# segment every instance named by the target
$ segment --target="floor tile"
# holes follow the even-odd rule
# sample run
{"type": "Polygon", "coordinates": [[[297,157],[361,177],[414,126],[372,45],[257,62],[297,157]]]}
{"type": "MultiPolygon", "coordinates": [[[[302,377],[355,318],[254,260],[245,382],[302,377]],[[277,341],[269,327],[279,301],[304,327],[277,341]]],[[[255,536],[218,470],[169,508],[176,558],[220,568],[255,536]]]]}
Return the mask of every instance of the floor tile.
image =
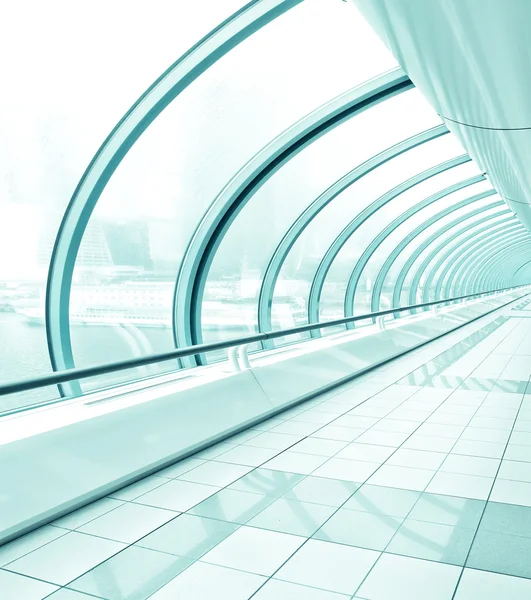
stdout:
{"type": "MultiPolygon", "coordinates": [[[[156,475],[160,477],[175,478],[205,463],[206,460],[197,458],[198,454],[194,456],[180,461],[157,472],[156,475]]],[[[212,447],[211,449],[214,453],[214,448],[219,449],[219,454],[229,449],[229,446],[222,443],[212,447]]]]}
{"type": "Polygon", "coordinates": [[[434,474],[434,471],[421,469],[389,465],[385,464],[369,479],[368,483],[375,485],[398,488],[417,491],[424,491],[434,474]]]}
{"type": "Polygon", "coordinates": [[[355,442],[360,443],[371,444],[385,446],[395,448],[399,446],[409,437],[410,433],[379,431],[373,430],[371,429],[357,438],[355,442]]]}
{"type": "Polygon", "coordinates": [[[408,517],[418,521],[423,521],[455,526],[462,528],[476,529],[481,518],[485,505],[485,501],[465,498],[433,494],[431,493],[423,493],[414,507],[408,517]]]}
{"type": "Polygon", "coordinates": [[[394,419],[408,421],[412,421],[422,423],[431,415],[431,411],[416,411],[399,408],[390,413],[389,417],[394,419]]]}
{"type": "Polygon", "coordinates": [[[299,435],[284,434],[269,432],[269,431],[260,434],[248,441],[243,445],[246,447],[252,447],[265,448],[279,450],[284,450],[295,444],[303,438],[299,435]]]}
{"type": "MultiPolygon", "coordinates": [[[[212,462],[230,463],[236,465],[240,465],[250,467],[257,467],[268,461],[280,452],[278,449],[263,448],[244,445],[240,445],[216,457],[212,462]]],[[[186,475],[185,475],[180,479],[186,479],[186,475]]],[[[193,475],[192,471],[189,475],[193,475]]]]}
{"type": "Polygon", "coordinates": [[[399,420],[387,418],[381,420],[371,428],[371,430],[378,431],[384,431],[402,433],[406,433],[410,434],[414,432],[419,426],[418,422],[399,420]]]}
{"type": "Polygon", "coordinates": [[[69,588],[111,600],[145,600],[191,565],[193,561],[189,559],[134,546],[131,546],[69,584],[69,588]]]}
{"type": "Polygon", "coordinates": [[[236,531],[202,557],[201,561],[256,574],[270,576],[303,544],[306,538],[273,531],[243,526],[236,531]]]}
{"type": "Polygon", "coordinates": [[[100,516],[124,504],[121,501],[110,498],[103,498],[69,514],[57,520],[53,521],[52,525],[68,529],[75,529],[100,516]]]}
{"type": "Polygon", "coordinates": [[[353,510],[339,509],[314,535],[314,539],[369,549],[383,551],[394,535],[402,522],[401,518],[367,512],[361,512],[353,510]]]}
{"type": "Polygon", "coordinates": [[[502,533],[510,535],[521,535],[527,537],[531,537],[531,507],[514,505],[495,502],[488,502],[480,525],[480,529],[497,533],[502,533]]]}
{"type": "Polygon", "coordinates": [[[395,448],[354,442],[347,446],[337,454],[336,458],[339,458],[353,460],[358,460],[366,462],[372,462],[381,464],[387,460],[395,450],[395,448]]]}
{"type": "Polygon", "coordinates": [[[359,484],[348,481],[343,481],[320,477],[308,476],[290,490],[284,494],[284,498],[337,507],[343,504],[358,488],[359,484]]]}
{"type": "Polygon", "coordinates": [[[59,588],[55,585],[20,575],[19,574],[6,571],[0,569],[0,592],[2,599],[9,600],[41,600],[53,592],[59,588]]]}
{"type": "Polygon", "coordinates": [[[130,485],[110,494],[109,497],[115,499],[123,501],[131,501],[148,492],[166,483],[166,479],[159,476],[152,476],[141,480],[136,483],[130,485]]]}
{"type": "Polygon", "coordinates": [[[65,585],[81,575],[125,548],[125,544],[105,539],[74,532],[69,533],[9,564],[9,570],[60,585],[65,585]]]}
{"type": "Polygon", "coordinates": [[[411,467],[431,470],[435,470],[439,468],[445,459],[447,455],[443,453],[425,451],[421,450],[413,450],[405,448],[399,448],[389,459],[386,464],[390,465],[411,467]]]}
{"type": "Polygon", "coordinates": [[[466,568],[464,571],[454,600],[528,600],[531,596],[531,580],[515,577],[466,568]]]}
{"type": "Polygon", "coordinates": [[[347,446],[347,443],[343,441],[331,440],[316,438],[305,438],[290,449],[294,452],[329,457],[333,456],[347,446]]]}
{"type": "Polygon", "coordinates": [[[510,431],[495,429],[485,429],[474,427],[467,427],[461,436],[461,440],[492,442],[506,444],[510,436],[510,431]]]}
{"type": "Polygon", "coordinates": [[[320,424],[297,422],[299,421],[287,421],[274,427],[271,431],[273,433],[285,433],[295,435],[300,435],[305,436],[309,435],[315,431],[320,428],[320,424]]]}
{"type": "Polygon", "coordinates": [[[375,417],[380,419],[384,417],[391,412],[390,408],[383,407],[373,406],[365,402],[364,404],[354,408],[347,413],[353,415],[375,417]]]}
{"type": "Polygon", "coordinates": [[[305,454],[289,450],[280,454],[263,465],[265,469],[276,470],[304,475],[308,475],[329,459],[325,456],[319,456],[311,454],[305,454]]]}
{"type": "Polygon", "coordinates": [[[291,422],[292,421],[307,423],[312,423],[322,425],[329,423],[337,418],[337,414],[332,413],[328,413],[320,411],[309,410],[301,413],[291,418],[291,422]]]}
{"type": "Polygon", "coordinates": [[[370,600],[450,600],[458,580],[461,568],[454,566],[406,557],[384,554],[375,566],[357,593],[359,597],[370,600]]]}
{"type": "Polygon", "coordinates": [[[192,508],[189,513],[195,515],[240,524],[244,524],[263,510],[274,501],[275,496],[267,496],[263,494],[257,494],[231,489],[223,489],[192,508]]]}
{"type": "MultiPolygon", "coordinates": [[[[520,481],[531,483],[531,463],[520,462],[516,461],[502,460],[498,476],[501,479],[520,481]]],[[[0,550],[0,559],[1,557],[1,548],[0,550]]]]}
{"type": "Polygon", "coordinates": [[[335,592],[345,594],[353,594],[375,562],[379,556],[378,552],[311,539],[276,573],[275,578],[335,592]]]}
{"type": "Polygon", "coordinates": [[[206,553],[236,530],[238,525],[233,523],[187,514],[183,514],[137,542],[137,546],[193,559],[199,559],[206,553]]]}
{"type": "Polygon", "coordinates": [[[455,440],[460,437],[466,427],[456,425],[452,425],[444,424],[444,425],[429,423],[424,423],[419,427],[417,432],[419,435],[439,437],[445,437],[452,438],[455,440]]]}
{"type": "Polygon", "coordinates": [[[288,582],[271,579],[253,596],[253,600],[350,600],[350,595],[338,594],[333,592],[322,590],[288,582]]]}
{"type": "Polygon", "coordinates": [[[521,446],[517,445],[509,444],[504,455],[504,460],[510,460],[526,462],[531,462],[531,447],[527,446],[521,446]]]}
{"type": "Polygon", "coordinates": [[[135,503],[143,504],[180,512],[184,512],[218,491],[219,487],[178,480],[172,480],[159,487],[135,499],[135,503]]]}
{"type": "Polygon", "coordinates": [[[138,504],[127,503],[117,509],[94,520],[81,527],[78,531],[89,534],[127,543],[133,543],[142,537],[153,531],[165,523],[176,517],[178,513],[166,510],[138,504]]]}
{"type": "Polygon", "coordinates": [[[267,579],[262,576],[217,566],[200,562],[196,562],[182,573],[150,597],[150,600],[205,600],[211,599],[222,600],[248,600],[252,595],[267,579]]]}
{"type": "Polygon", "coordinates": [[[531,420],[519,419],[515,422],[514,431],[516,431],[531,432],[531,420]]]}
{"type": "Polygon", "coordinates": [[[311,437],[329,439],[333,440],[349,442],[354,440],[366,431],[364,428],[342,427],[331,425],[327,425],[314,433],[313,433],[311,437]]]}
{"type": "Polygon", "coordinates": [[[85,594],[81,592],[76,591],[65,588],[61,588],[50,596],[46,596],[46,600],[94,600],[94,596],[85,594]]]}
{"type": "Polygon", "coordinates": [[[456,473],[489,477],[495,477],[497,473],[500,463],[500,459],[495,459],[480,457],[459,455],[450,453],[439,470],[445,472],[456,473]]]}
{"type": "Polygon", "coordinates": [[[337,508],[328,506],[280,498],[271,504],[255,517],[248,522],[249,526],[257,527],[275,531],[308,537],[311,537],[317,530],[332,514],[337,508]]]}
{"type": "Polygon", "coordinates": [[[514,423],[514,419],[491,418],[487,417],[482,417],[476,416],[471,419],[469,426],[476,428],[497,429],[511,431],[514,423]]]}
{"type": "Polygon", "coordinates": [[[442,472],[439,471],[427,487],[426,491],[430,493],[437,494],[448,495],[481,500],[486,500],[489,496],[493,482],[493,478],[442,472]]]}
{"type": "Polygon", "coordinates": [[[497,502],[522,505],[523,506],[531,506],[531,483],[526,482],[497,479],[492,490],[490,500],[497,502]]]}
{"type": "Polygon", "coordinates": [[[51,526],[44,526],[13,541],[0,547],[0,567],[5,565],[62,536],[69,533],[65,530],[51,526]]]}
{"type": "Polygon", "coordinates": [[[262,468],[258,468],[229,486],[229,489],[232,489],[271,496],[278,497],[282,495],[303,479],[303,475],[262,468]]]}
{"type": "MultiPolygon", "coordinates": [[[[221,462],[209,461],[182,475],[177,478],[181,481],[187,481],[200,484],[204,484],[212,486],[223,487],[228,485],[239,479],[251,471],[252,467],[236,464],[232,464],[221,462]]],[[[225,455],[222,455],[217,459],[220,460],[225,455]]]]}
{"type": "Polygon", "coordinates": [[[470,415],[465,415],[453,414],[436,411],[427,421],[427,423],[433,423],[443,425],[447,424],[450,425],[457,425],[466,426],[470,420],[470,415]]]}
{"type": "Polygon", "coordinates": [[[451,450],[455,442],[452,438],[431,437],[414,434],[403,444],[403,448],[447,453],[451,450]]]}
{"type": "Polygon", "coordinates": [[[345,415],[341,416],[334,421],[334,426],[348,427],[357,428],[368,429],[378,422],[379,418],[371,417],[358,416],[350,414],[345,415]]]}
{"type": "Polygon", "coordinates": [[[382,487],[366,484],[359,489],[344,505],[343,508],[353,510],[372,513],[392,517],[405,518],[420,497],[420,493],[415,491],[386,487],[382,487]]]}
{"type": "Polygon", "coordinates": [[[313,475],[317,477],[326,477],[336,479],[361,483],[367,479],[380,466],[376,463],[373,463],[335,458],[331,458],[319,468],[314,471],[313,475]]]}
{"type": "Polygon", "coordinates": [[[422,521],[418,521],[408,518],[403,523],[387,548],[385,552],[463,566],[475,534],[475,530],[422,521]]]}
{"type": "Polygon", "coordinates": [[[517,431],[513,431],[510,440],[512,444],[523,446],[531,446],[531,433],[527,432],[517,431]]]}
{"type": "Polygon", "coordinates": [[[531,562],[528,558],[531,554],[531,539],[521,536],[514,536],[489,532],[479,528],[466,565],[468,567],[522,577],[531,578],[531,562]]]}
{"type": "Polygon", "coordinates": [[[504,453],[506,445],[501,443],[478,441],[474,441],[459,439],[452,450],[453,455],[454,454],[473,456],[498,459],[501,459],[504,453]]]}

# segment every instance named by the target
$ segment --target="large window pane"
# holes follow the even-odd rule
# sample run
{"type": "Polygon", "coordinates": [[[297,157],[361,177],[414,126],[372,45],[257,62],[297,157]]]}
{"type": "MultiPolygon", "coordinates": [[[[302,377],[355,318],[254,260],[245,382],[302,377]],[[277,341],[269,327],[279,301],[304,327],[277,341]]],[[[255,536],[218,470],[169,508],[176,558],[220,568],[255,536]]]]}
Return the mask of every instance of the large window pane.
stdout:
{"type": "MultiPolygon", "coordinates": [[[[5,2],[0,47],[3,83],[0,116],[0,249],[4,258],[0,265],[0,321],[2,336],[0,355],[0,380],[10,380],[44,373],[50,370],[43,317],[46,277],[54,241],[61,218],[78,181],[106,136],[141,93],[182,53],[218,23],[244,4],[241,0],[208,1],[184,6],[168,0],[159,0],[156,10],[146,10],[145,3],[118,1],[69,2],[65,0],[33,1],[5,2]]],[[[53,397],[56,393],[51,388],[3,401],[0,405],[20,405],[53,397]]],[[[102,349],[94,343],[87,346],[91,362],[100,362],[102,349]]],[[[92,261],[105,260],[94,251],[92,261]]]]}

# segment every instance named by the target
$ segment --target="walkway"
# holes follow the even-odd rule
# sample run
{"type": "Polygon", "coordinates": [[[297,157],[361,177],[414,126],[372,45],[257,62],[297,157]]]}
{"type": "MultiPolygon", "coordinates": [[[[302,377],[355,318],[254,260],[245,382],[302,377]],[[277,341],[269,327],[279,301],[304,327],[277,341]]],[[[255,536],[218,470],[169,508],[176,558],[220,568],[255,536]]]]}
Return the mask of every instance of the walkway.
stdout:
{"type": "Polygon", "coordinates": [[[289,411],[0,548],[0,597],[4,600],[89,600],[94,597],[109,600],[246,600],[452,600],[526,600],[531,598],[531,385],[526,396],[531,370],[531,305],[526,300],[513,309],[503,309],[355,381],[289,411]]]}

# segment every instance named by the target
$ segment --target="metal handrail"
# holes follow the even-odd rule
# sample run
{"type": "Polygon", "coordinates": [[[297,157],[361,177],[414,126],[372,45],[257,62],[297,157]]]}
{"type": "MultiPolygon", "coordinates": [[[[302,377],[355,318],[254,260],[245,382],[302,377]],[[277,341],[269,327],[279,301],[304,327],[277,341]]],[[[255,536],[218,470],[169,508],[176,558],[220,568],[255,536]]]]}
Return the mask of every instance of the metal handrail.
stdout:
{"type": "Polygon", "coordinates": [[[37,389],[70,381],[98,376],[175,359],[229,348],[306,332],[317,329],[323,329],[401,312],[464,300],[474,297],[484,296],[520,288],[525,286],[514,286],[512,287],[465,295],[447,299],[388,309],[381,311],[306,325],[275,331],[260,333],[225,341],[196,345],[163,353],[147,355],[118,362],[98,366],[77,368],[65,370],[38,377],[16,381],[0,385],[0,396],[9,394],[37,389]]]}

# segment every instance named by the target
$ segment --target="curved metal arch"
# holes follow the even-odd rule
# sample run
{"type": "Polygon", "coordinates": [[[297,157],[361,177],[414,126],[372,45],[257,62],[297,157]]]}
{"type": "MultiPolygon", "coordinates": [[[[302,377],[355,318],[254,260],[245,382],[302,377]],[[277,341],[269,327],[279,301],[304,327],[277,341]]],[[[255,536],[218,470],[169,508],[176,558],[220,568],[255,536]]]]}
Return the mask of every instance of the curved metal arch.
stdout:
{"type": "MultiPolygon", "coordinates": [[[[393,306],[399,306],[403,286],[408,273],[419,256],[433,243],[442,235],[453,228],[457,226],[461,223],[461,219],[456,219],[435,232],[423,242],[419,246],[411,255],[402,268],[396,280],[393,295],[393,306]]],[[[506,206],[502,200],[491,204],[486,207],[482,207],[467,214],[466,218],[474,217],[484,211],[497,206],[506,206]]]]}
{"type": "Polygon", "coordinates": [[[445,125],[441,124],[428,130],[421,132],[402,141],[377,154],[359,165],[335,182],[314,200],[301,214],[288,230],[276,248],[265,270],[260,290],[258,308],[258,321],[259,331],[268,331],[272,329],[271,311],[275,288],[282,266],[287,258],[291,249],[308,226],[319,213],[339,195],[367,174],[393,159],[427,142],[449,133],[445,125]]]}
{"type": "MultiPolygon", "coordinates": [[[[377,103],[380,97],[390,97],[414,86],[402,69],[396,69],[348,91],[315,110],[286,130],[266,146],[237,173],[216,198],[198,226],[186,250],[177,279],[174,303],[177,341],[179,346],[198,344],[202,341],[201,320],[202,299],[207,276],[216,251],[228,229],[240,211],[252,196],[274,173],[306,147],[334,128],[352,118],[367,106],[377,103]]],[[[195,357],[199,365],[204,362],[203,357],[195,357]]]]}
{"type": "Polygon", "coordinates": [[[513,274],[513,279],[515,278],[518,272],[526,266],[531,263],[531,260],[524,262],[513,274]]]}
{"type": "Polygon", "coordinates": [[[511,254],[515,249],[519,249],[531,245],[531,240],[527,231],[525,231],[526,236],[525,238],[510,246],[503,247],[494,254],[486,257],[484,255],[482,265],[478,268],[478,272],[485,270],[489,271],[489,262],[493,260],[495,256],[502,254],[502,260],[496,260],[494,264],[490,268],[490,273],[497,273],[495,272],[503,273],[502,266],[504,269],[505,261],[505,254],[509,252],[509,259],[511,254]]]}
{"type": "MultiPolygon", "coordinates": [[[[524,263],[520,263],[520,265],[516,260],[508,264],[505,270],[508,271],[514,269],[514,270],[511,276],[506,275],[508,276],[505,278],[507,281],[513,281],[518,271],[530,263],[531,263],[531,259],[530,261],[525,261],[524,263]]],[[[527,284],[520,284],[523,285],[529,285],[527,284]]]]}
{"type": "Polygon", "coordinates": [[[477,264],[481,264],[484,258],[489,259],[489,252],[494,255],[504,248],[511,246],[513,241],[522,239],[527,234],[520,223],[520,227],[516,226],[511,227],[511,231],[508,230],[494,239],[488,248],[479,246],[474,252],[469,263],[460,269],[454,280],[452,288],[457,290],[460,289],[476,289],[480,284],[480,271],[477,264]]]}
{"type": "Polygon", "coordinates": [[[472,239],[479,239],[482,233],[488,234],[493,231],[492,223],[476,230],[476,226],[492,220],[504,215],[509,215],[504,219],[502,219],[495,224],[496,231],[501,230],[510,222],[516,222],[516,217],[508,208],[507,210],[490,215],[473,223],[473,225],[463,227],[437,247],[434,251],[429,254],[419,267],[417,271],[419,282],[431,262],[440,254],[442,250],[464,234],[468,234],[461,240],[444,252],[433,266],[425,280],[423,292],[423,302],[426,298],[430,298],[430,292],[433,281],[442,265],[455,253],[460,251],[463,243],[466,243],[472,239]],[[475,230],[472,232],[468,231],[471,227],[475,230]]]}
{"type": "MultiPolygon", "coordinates": [[[[489,273],[488,260],[480,267],[476,268],[472,276],[470,269],[467,273],[471,273],[469,289],[477,288],[486,285],[487,274],[489,273]]],[[[531,241],[528,230],[524,229],[521,233],[511,236],[504,236],[505,240],[504,244],[500,250],[500,254],[504,247],[508,250],[514,250],[515,246],[522,238],[531,241]]],[[[499,275],[504,277],[506,273],[502,270],[499,275]]],[[[520,260],[521,256],[515,256],[515,260],[520,260]]],[[[510,259],[510,253],[508,257],[510,259]]],[[[465,287],[461,285],[460,287],[465,287]]]]}
{"type": "MultiPolygon", "coordinates": [[[[458,270],[463,263],[463,258],[467,257],[463,254],[474,247],[477,240],[472,239],[465,245],[461,247],[461,257],[454,263],[451,262],[447,264],[437,279],[435,290],[435,297],[441,298],[448,297],[450,277],[454,270],[458,270]],[[441,293],[444,285],[445,285],[443,294],[441,293]]],[[[505,201],[502,205],[506,206],[505,201]]]]}
{"type": "MultiPolygon", "coordinates": [[[[496,193],[491,189],[462,200],[448,207],[429,218],[423,223],[414,229],[404,237],[386,259],[380,269],[374,282],[371,300],[371,312],[376,312],[375,306],[379,306],[385,280],[395,261],[410,243],[427,228],[436,223],[441,219],[454,212],[474,202],[479,201],[496,193]]],[[[352,288],[347,287],[347,291],[351,296],[345,298],[345,303],[349,300],[349,306],[353,308],[357,284],[362,273],[360,272],[352,288]]],[[[480,176],[481,178],[475,177],[473,183],[476,183],[484,179],[484,176],[480,176]]]]}
{"type": "MultiPolygon", "coordinates": [[[[75,367],[70,337],[69,306],[74,267],[79,248],[90,217],[103,190],[120,163],[145,130],[176,97],[212,65],[245,39],[281,15],[302,2],[302,0],[253,0],[220,24],[186,52],[147,89],[116,125],[94,156],[78,184],[63,217],[54,245],[48,275],[46,298],[46,328],[49,353],[53,370],[62,370],[75,367]]],[[[81,388],[77,381],[58,385],[60,396],[81,395],[81,388]]]]}
{"type": "MultiPolygon", "coordinates": [[[[331,265],[343,246],[357,230],[360,226],[380,209],[401,194],[424,181],[439,174],[463,164],[471,160],[468,155],[461,155],[432,167],[414,176],[382,195],[359,213],[341,232],[330,246],[319,264],[311,286],[308,303],[308,314],[310,323],[315,323],[319,321],[319,306],[323,285],[331,265]]],[[[312,331],[313,337],[318,337],[321,333],[312,331]]]]}
{"type": "Polygon", "coordinates": [[[458,286],[463,279],[464,275],[470,273],[476,265],[477,260],[488,253],[492,253],[493,249],[497,249],[500,243],[505,243],[507,237],[516,233],[520,233],[519,223],[510,227],[510,232],[505,232],[501,235],[493,234],[488,238],[488,242],[478,240],[474,240],[465,247],[463,247],[461,252],[462,256],[456,261],[455,268],[450,269],[450,274],[446,282],[445,289],[446,293],[451,293],[452,290],[458,286]]]}
{"type": "MultiPolygon", "coordinates": [[[[470,272],[471,268],[475,267],[477,257],[493,250],[490,245],[487,247],[478,240],[473,240],[468,246],[462,248],[462,255],[453,266],[448,276],[445,286],[445,293],[444,297],[450,297],[449,294],[458,287],[463,279],[464,274],[470,272]]],[[[495,247],[501,243],[505,243],[506,234],[502,236],[498,236],[492,241],[495,247]]],[[[508,235],[514,234],[516,229],[519,224],[512,227],[508,235]]]]}
{"type": "MultiPolygon", "coordinates": [[[[461,244],[459,251],[460,259],[463,258],[463,265],[468,259],[468,257],[474,253],[474,249],[467,256],[466,251],[471,248],[473,249],[483,241],[490,239],[494,233],[500,232],[500,228],[496,226],[490,233],[488,232],[479,239],[477,235],[473,233],[467,237],[461,244]]],[[[514,225],[511,225],[511,229],[520,225],[517,221],[514,225]]],[[[439,293],[436,285],[436,294],[439,293]]],[[[424,286],[423,294],[426,289],[426,286],[424,286]]],[[[442,298],[446,298],[450,296],[442,296],[442,298]]],[[[441,281],[444,276],[445,275],[441,275],[441,281]]],[[[420,281],[415,283],[418,285],[420,281]]],[[[439,283],[439,280],[436,282],[439,283]]],[[[451,261],[450,264],[451,267],[451,261]]]]}
{"type": "MultiPolygon", "coordinates": [[[[509,274],[510,271],[516,268],[517,270],[517,265],[521,264],[521,257],[510,255],[508,257],[504,258],[504,262],[500,266],[497,272],[493,271],[489,275],[486,270],[484,275],[488,276],[488,281],[512,281],[511,277],[509,274]]],[[[529,244],[523,246],[523,249],[530,248],[529,244]]]]}

